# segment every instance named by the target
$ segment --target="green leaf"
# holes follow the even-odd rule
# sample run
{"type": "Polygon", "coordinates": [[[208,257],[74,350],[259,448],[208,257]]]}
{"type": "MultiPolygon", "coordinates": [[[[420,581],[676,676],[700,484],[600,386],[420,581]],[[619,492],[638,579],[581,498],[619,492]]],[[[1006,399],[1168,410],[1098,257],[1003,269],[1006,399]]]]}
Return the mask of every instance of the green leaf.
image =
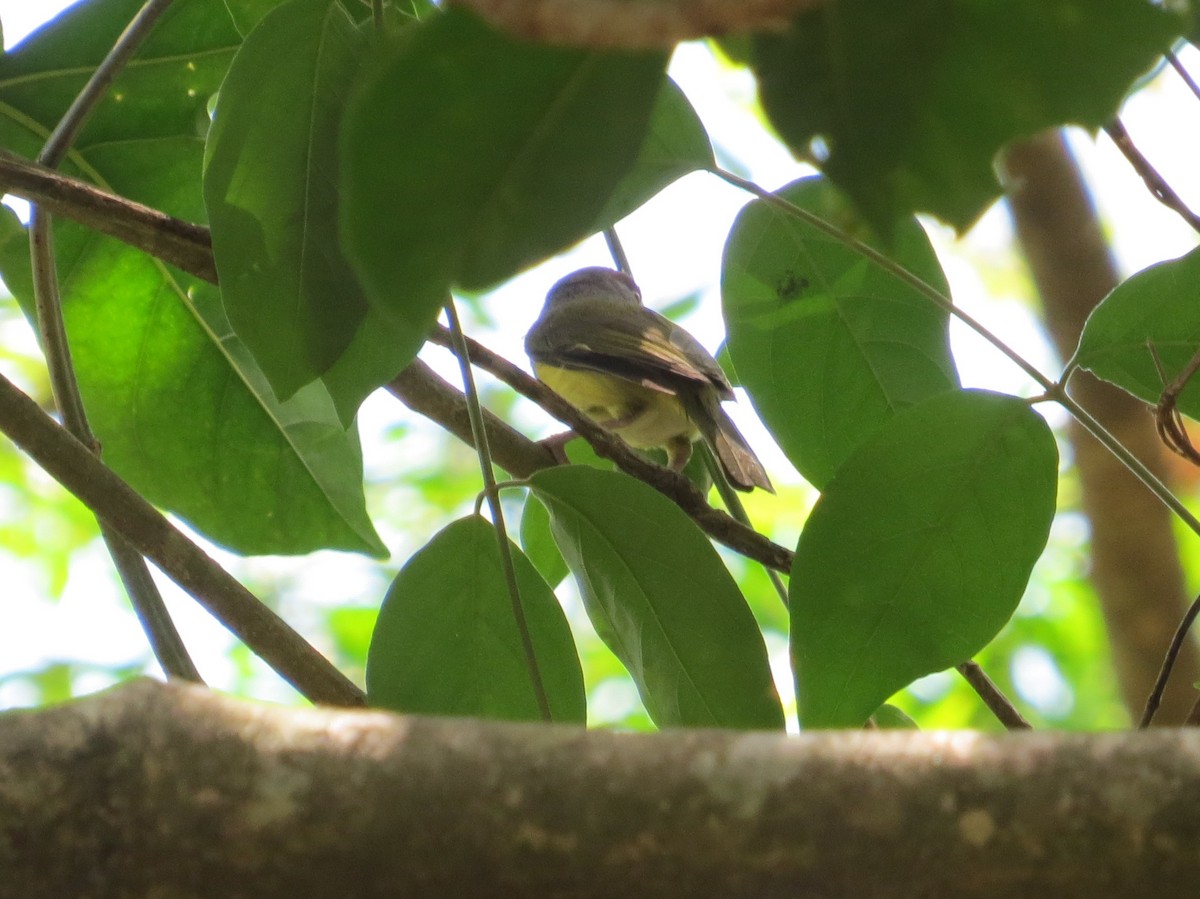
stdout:
{"type": "MultiPolygon", "coordinates": [[[[55,224],[57,259],[68,335],[84,401],[108,464],[153,502],[179,515],[217,542],[242,553],[297,553],[326,547],[386,554],[365,512],[358,435],[341,427],[320,384],[282,405],[276,402],[261,373],[231,332],[214,289],[110,239],[61,220],[55,224]]],[[[216,90],[240,40],[223,5],[202,0],[183,0],[173,5],[80,135],[66,166],[101,186],[184,219],[204,221],[200,179],[207,98],[216,90]]],[[[141,4],[135,0],[101,0],[75,7],[0,61],[0,145],[33,153],[141,4]]],[[[24,232],[10,234],[0,249],[0,271],[28,309],[31,296],[27,237],[24,232]]]]}
{"type": "Polygon", "coordinates": [[[224,0],[224,4],[239,33],[244,36],[248,35],[264,16],[288,0],[224,0]]]}
{"type": "MultiPolygon", "coordinates": [[[[1197,301],[1197,285],[1200,281],[1200,250],[1194,250],[1183,257],[1151,266],[1125,280],[1097,306],[1085,324],[1076,358],[1079,365],[1149,403],[1156,404],[1165,386],[1176,378],[1200,347],[1200,305],[1197,301]]],[[[1200,417],[1200,390],[1194,377],[1179,395],[1178,408],[1192,418],[1200,417]]]]}
{"type": "MultiPolygon", "coordinates": [[[[948,313],[889,272],[813,227],[770,204],[755,199],[736,218],[725,249],[722,277],[723,306],[728,332],[727,346],[742,385],[746,388],[760,416],[799,473],[821,490],[851,453],[903,408],[959,385],[949,346],[948,313]]],[[[781,196],[878,248],[878,241],[865,231],[836,190],[823,178],[805,178],[778,191],[781,196]]],[[[889,256],[931,285],[948,294],[946,279],[923,228],[912,218],[894,223],[889,256]]]]}
{"type": "Polygon", "coordinates": [[[352,270],[340,253],[337,240],[337,138],[345,90],[357,70],[360,45],[356,28],[341,6],[328,0],[291,0],[268,13],[242,45],[223,84],[206,148],[204,190],[226,314],[281,399],[320,376],[344,353],[365,317],[367,304],[352,270]]]}
{"type": "MultiPolygon", "coordinates": [[[[365,511],[361,453],[356,431],[342,428],[324,387],[314,382],[282,405],[273,401],[264,377],[226,323],[216,288],[174,273],[150,259],[111,240],[64,223],[55,225],[67,330],[72,339],[72,354],[91,424],[102,444],[104,461],[151,501],[173,512],[218,543],[243,554],[303,553],[326,547],[387,555],[365,511]]],[[[32,318],[27,236],[0,243],[0,270],[32,318]]]]}
{"type": "Polygon", "coordinates": [[[1067,122],[1097,129],[1113,117],[1130,85],[1185,30],[1185,18],[1170,9],[1140,0],[1005,0],[929,0],[881,3],[876,0],[841,0],[797,17],[788,33],[758,36],[754,46],[761,101],[773,125],[796,154],[818,156],[825,172],[839,184],[880,231],[899,216],[920,210],[934,213],[963,231],[1000,192],[991,163],[1003,144],[1067,122]]]}
{"type": "Polygon", "coordinates": [[[734,581],[707,539],[679,508],[651,488],[623,474],[576,466],[563,466],[537,472],[529,480],[532,490],[549,509],[554,536],[576,580],[588,613],[598,633],[630,672],[652,719],[660,727],[689,726],[777,729],[783,727],[783,714],[772,678],[761,633],[734,581]]]}
{"type": "Polygon", "coordinates": [[[588,52],[528,44],[500,35],[464,11],[453,9],[405,32],[356,93],[347,112],[343,133],[341,226],[343,245],[373,305],[396,322],[403,357],[416,354],[453,284],[471,291],[485,288],[585,236],[618,182],[630,169],[643,142],[651,109],[663,81],[663,55],[588,52]]]}
{"type": "Polygon", "coordinates": [[[871,717],[879,729],[904,729],[919,730],[918,726],[914,720],[898,707],[885,703],[879,707],[871,717]]]}
{"type": "MultiPolygon", "coordinates": [[[[97,105],[75,143],[71,159],[81,165],[89,147],[116,142],[202,134],[207,127],[206,102],[216,90],[241,40],[223,4],[206,0],[180,0],[169,7],[138,52],[117,77],[104,99],[97,105]]],[[[24,41],[16,51],[0,57],[0,145],[25,156],[34,157],[55,124],[143,4],[143,0],[92,0],[72,7],[24,41]]]]}
{"type": "Polygon", "coordinates": [[[553,538],[551,531],[549,514],[545,506],[531,493],[526,496],[521,518],[520,535],[523,550],[544,580],[552,587],[556,587],[569,574],[569,570],[553,538]]]}
{"type": "Polygon", "coordinates": [[[801,727],[857,727],[892,694],[918,677],[964,661],[984,647],[1008,620],[1020,600],[1033,565],[1045,546],[1055,509],[1058,452],[1046,421],[1019,398],[981,391],[956,391],[933,397],[899,414],[847,460],[812,510],[799,541],[790,581],[792,652],[801,727]]]}
{"type": "Polygon", "coordinates": [[[602,230],[628,215],[668,185],[691,172],[710,168],[715,165],[712,146],[705,128],[684,93],[671,79],[667,78],[655,102],[650,118],[649,129],[632,170],[620,181],[596,221],[595,231],[602,230]]]}
{"type": "MultiPolygon", "coordinates": [[[[369,705],[402,712],[469,716],[517,720],[541,720],[504,576],[496,533],[490,522],[473,515],[450,524],[409,560],[394,580],[383,603],[368,652],[366,677],[369,705]]],[[[586,718],[584,686],[579,661],[566,619],[552,592],[518,548],[511,546],[522,603],[554,721],[584,723],[586,718]]]]}

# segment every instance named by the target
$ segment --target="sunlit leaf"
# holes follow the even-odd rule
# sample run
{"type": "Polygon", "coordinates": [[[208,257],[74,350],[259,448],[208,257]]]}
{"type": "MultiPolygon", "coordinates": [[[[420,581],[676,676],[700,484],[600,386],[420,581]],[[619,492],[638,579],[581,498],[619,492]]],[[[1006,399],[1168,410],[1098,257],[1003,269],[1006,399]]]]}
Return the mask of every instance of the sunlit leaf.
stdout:
{"type": "MultiPolygon", "coordinates": [[[[178,514],[215,541],[245,554],[296,553],[332,548],[387,554],[365,512],[361,454],[356,431],[343,428],[323,387],[315,382],[282,405],[273,401],[264,377],[227,325],[216,289],[177,273],[111,240],[66,223],[56,227],[58,260],[73,358],[93,429],[100,438],[105,461],[150,500],[178,514]]],[[[27,310],[32,310],[28,242],[23,232],[0,245],[0,270],[27,310]]],[[[195,144],[190,153],[198,165],[200,146],[195,144]]]]}
{"type": "MultiPolygon", "coordinates": [[[[361,454],[356,433],[342,427],[323,388],[317,384],[286,404],[278,404],[261,373],[230,329],[215,290],[113,240],[60,219],[55,224],[57,263],[72,354],[85,404],[108,464],[150,500],[181,516],[215,541],[243,553],[297,553],[328,547],[385,554],[364,509],[361,454]]],[[[107,189],[188,220],[205,221],[200,182],[207,97],[215,90],[241,40],[222,4],[185,0],[173,5],[78,138],[68,166],[107,189]]],[[[23,150],[38,145],[141,4],[104,0],[72,9],[0,61],[0,145],[23,150]]],[[[29,247],[24,232],[16,232],[0,247],[0,265],[7,283],[30,309],[29,247]]]]}
{"type": "Polygon", "coordinates": [[[980,391],[956,391],[933,397],[899,414],[846,461],[811,512],[800,538],[790,581],[792,652],[801,724],[805,727],[853,727],[861,725],[890,695],[918,677],[967,660],[989,642],[1007,621],[1020,600],[1033,565],[1045,546],[1055,509],[1058,451],[1046,421],[1019,398],[980,391]]]}
{"type": "MultiPolygon", "coordinates": [[[[1166,386],[1176,378],[1200,348],[1200,250],[1195,250],[1182,257],[1154,265],[1128,278],[1097,306],[1086,322],[1076,359],[1081,366],[1151,404],[1155,404],[1166,386]]],[[[1193,377],[1179,395],[1178,409],[1193,417],[1200,417],[1200,386],[1193,377]]]]}
{"type": "Polygon", "coordinates": [[[555,538],[574,576],[594,627],[632,675],[652,719],[659,727],[700,726],[776,729],[783,726],[783,714],[770,671],[762,636],[736,584],[705,536],[678,507],[648,486],[623,474],[575,465],[542,470],[529,479],[531,488],[549,510],[555,538]]]}

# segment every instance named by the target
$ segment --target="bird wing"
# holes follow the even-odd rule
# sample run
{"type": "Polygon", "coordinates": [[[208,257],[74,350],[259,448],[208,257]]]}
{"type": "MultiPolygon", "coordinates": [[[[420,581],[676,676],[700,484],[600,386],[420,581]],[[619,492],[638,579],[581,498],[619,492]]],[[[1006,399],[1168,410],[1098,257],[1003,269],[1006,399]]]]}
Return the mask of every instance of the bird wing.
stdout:
{"type": "Polygon", "coordinates": [[[707,350],[687,332],[652,310],[641,308],[634,314],[608,320],[602,329],[556,310],[550,312],[543,326],[529,336],[526,343],[527,352],[534,361],[561,367],[596,371],[622,378],[662,392],[676,393],[687,385],[715,387],[721,399],[732,399],[732,389],[723,371],[707,350]],[[552,344],[542,335],[552,332],[555,336],[552,344]]]}

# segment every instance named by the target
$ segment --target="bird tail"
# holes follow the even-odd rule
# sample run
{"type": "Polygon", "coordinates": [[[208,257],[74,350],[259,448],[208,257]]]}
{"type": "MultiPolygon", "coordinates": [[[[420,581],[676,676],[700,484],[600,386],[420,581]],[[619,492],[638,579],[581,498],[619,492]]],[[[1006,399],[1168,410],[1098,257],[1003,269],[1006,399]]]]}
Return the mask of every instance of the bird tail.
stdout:
{"type": "Polygon", "coordinates": [[[689,415],[699,428],[702,436],[714,452],[731,484],[739,490],[750,491],[756,486],[774,494],[773,487],[762,464],[721,405],[719,397],[714,392],[694,398],[703,408],[688,409],[689,415]]]}

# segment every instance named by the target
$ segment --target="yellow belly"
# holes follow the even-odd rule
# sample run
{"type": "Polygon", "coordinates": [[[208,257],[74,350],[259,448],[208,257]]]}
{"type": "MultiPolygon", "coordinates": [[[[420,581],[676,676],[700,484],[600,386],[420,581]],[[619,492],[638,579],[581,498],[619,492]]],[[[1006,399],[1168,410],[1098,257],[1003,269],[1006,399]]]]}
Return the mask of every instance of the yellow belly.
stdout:
{"type": "Polygon", "coordinates": [[[675,395],[654,390],[624,379],[591,371],[569,370],[538,363],[534,368],[539,379],[591,419],[616,433],[634,448],[661,448],[680,436],[694,441],[700,434],[675,395]]]}

